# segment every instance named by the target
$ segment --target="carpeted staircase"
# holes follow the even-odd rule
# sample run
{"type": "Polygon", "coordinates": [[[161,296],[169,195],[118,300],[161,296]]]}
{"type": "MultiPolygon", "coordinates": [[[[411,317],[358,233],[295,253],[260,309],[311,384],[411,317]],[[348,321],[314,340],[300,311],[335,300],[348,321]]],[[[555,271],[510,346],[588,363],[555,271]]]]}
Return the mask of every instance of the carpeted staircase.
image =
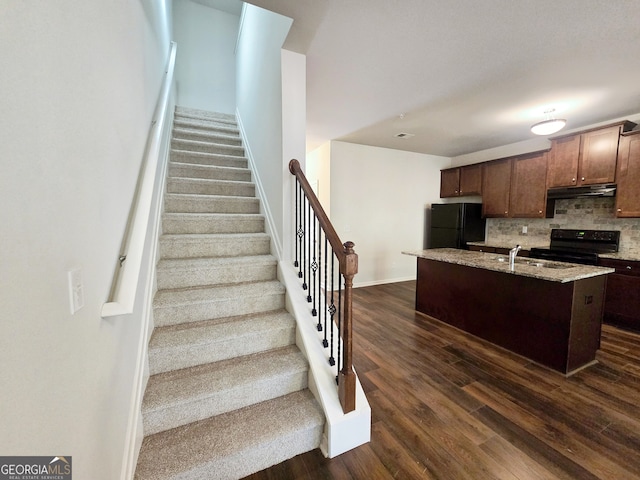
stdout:
{"type": "Polygon", "coordinates": [[[233,116],[177,107],[175,115],[157,271],[157,293],[154,300],[155,328],[149,346],[150,377],[143,401],[144,438],[135,475],[135,479],[238,479],[320,446],[325,416],[307,387],[308,369],[307,361],[295,345],[295,321],[284,309],[284,287],[276,278],[276,259],[270,255],[270,244],[235,121],[233,116]]]}

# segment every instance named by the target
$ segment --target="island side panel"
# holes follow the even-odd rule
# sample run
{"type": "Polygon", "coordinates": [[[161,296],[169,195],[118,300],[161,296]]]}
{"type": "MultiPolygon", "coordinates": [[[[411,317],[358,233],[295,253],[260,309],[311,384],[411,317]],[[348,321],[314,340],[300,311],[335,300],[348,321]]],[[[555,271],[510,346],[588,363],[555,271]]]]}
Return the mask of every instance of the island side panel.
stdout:
{"type": "Polygon", "coordinates": [[[574,290],[572,312],[572,320],[570,329],[569,346],[567,368],[569,372],[577,369],[595,360],[596,353],[600,346],[601,328],[604,309],[604,298],[606,289],[607,275],[594,277],[580,280],[574,282],[574,290]]]}
{"type": "Polygon", "coordinates": [[[416,293],[416,310],[426,314],[563,373],[567,373],[568,348],[572,313],[573,282],[565,283],[553,282],[432,260],[418,258],[416,293]]]}

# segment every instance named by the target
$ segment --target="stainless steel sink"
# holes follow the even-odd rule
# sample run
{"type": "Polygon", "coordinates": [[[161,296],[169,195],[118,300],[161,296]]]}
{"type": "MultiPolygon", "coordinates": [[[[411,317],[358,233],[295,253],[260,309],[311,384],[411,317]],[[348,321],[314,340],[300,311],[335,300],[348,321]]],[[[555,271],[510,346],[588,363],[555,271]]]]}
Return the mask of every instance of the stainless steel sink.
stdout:
{"type": "MultiPolygon", "coordinates": [[[[559,262],[542,261],[528,258],[524,257],[516,257],[515,262],[518,265],[525,265],[533,267],[545,268],[560,269],[572,268],[574,266],[559,262]]],[[[510,258],[501,256],[496,258],[498,262],[503,262],[508,263],[510,258]]]]}

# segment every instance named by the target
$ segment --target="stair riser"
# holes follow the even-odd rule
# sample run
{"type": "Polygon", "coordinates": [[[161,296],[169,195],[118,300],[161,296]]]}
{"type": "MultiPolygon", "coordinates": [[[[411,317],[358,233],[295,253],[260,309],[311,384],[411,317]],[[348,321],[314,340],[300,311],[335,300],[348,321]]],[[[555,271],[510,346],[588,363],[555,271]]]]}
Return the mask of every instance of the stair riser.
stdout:
{"type": "Polygon", "coordinates": [[[164,234],[210,234],[233,233],[263,233],[265,229],[263,217],[253,217],[241,218],[234,216],[227,218],[222,216],[213,218],[203,218],[196,215],[195,216],[175,214],[175,216],[164,215],[162,222],[162,229],[164,234]]]}
{"type": "Polygon", "coordinates": [[[270,241],[268,237],[253,239],[254,238],[236,239],[227,241],[221,240],[204,240],[181,237],[183,238],[160,239],[160,245],[159,249],[161,258],[190,258],[213,257],[226,257],[252,255],[262,255],[270,253],[270,241]]]}
{"type": "Polygon", "coordinates": [[[180,305],[172,305],[160,307],[154,305],[154,323],[156,327],[181,324],[191,322],[264,312],[284,309],[284,294],[273,294],[256,297],[222,299],[194,304],[180,305]]]}
{"type": "Polygon", "coordinates": [[[169,178],[167,184],[167,193],[195,194],[252,197],[255,195],[255,185],[247,182],[234,182],[222,181],[218,182],[205,179],[169,178]]]}
{"type": "Polygon", "coordinates": [[[272,443],[255,449],[248,448],[235,455],[201,465],[181,474],[180,480],[200,480],[204,478],[214,478],[218,480],[236,480],[260,471],[301,454],[318,448],[323,435],[323,426],[298,431],[290,435],[281,437],[272,443]]]}
{"type": "Polygon", "coordinates": [[[241,385],[235,388],[212,393],[209,397],[180,404],[152,412],[145,412],[143,418],[145,435],[149,435],[174,428],[217,415],[275,398],[307,388],[308,373],[305,369],[290,375],[275,378],[267,377],[247,385],[241,385]]]}
{"type": "Polygon", "coordinates": [[[243,157],[209,154],[198,152],[192,152],[176,150],[173,150],[170,157],[172,162],[181,163],[224,167],[239,168],[248,168],[248,163],[247,159],[243,157]]]}
{"type": "Polygon", "coordinates": [[[229,124],[236,124],[236,120],[235,115],[231,114],[223,114],[215,112],[209,112],[200,110],[188,109],[178,107],[175,112],[174,118],[183,119],[201,119],[221,122],[229,124]]]}
{"type": "Polygon", "coordinates": [[[218,213],[241,214],[259,214],[259,201],[253,198],[217,197],[210,197],[206,196],[200,197],[188,197],[167,195],[165,198],[165,212],[174,213],[218,213]]]}
{"type": "Polygon", "coordinates": [[[157,277],[158,289],[169,289],[215,285],[230,283],[273,280],[276,278],[276,264],[271,265],[253,265],[238,267],[234,265],[204,269],[180,270],[175,269],[169,270],[158,270],[157,277]]]}
{"type": "Polygon", "coordinates": [[[149,349],[149,366],[151,375],[162,373],[247,355],[295,344],[295,328],[291,326],[285,326],[279,329],[273,328],[267,331],[259,331],[238,337],[218,339],[214,338],[201,338],[198,344],[191,344],[177,347],[149,349]]]}
{"type": "Polygon", "coordinates": [[[217,133],[232,136],[240,136],[240,133],[237,127],[233,124],[221,122],[188,118],[181,118],[177,119],[174,119],[174,128],[182,129],[195,130],[206,132],[217,133]]]}
{"type": "Polygon", "coordinates": [[[251,172],[247,169],[238,169],[221,167],[183,164],[177,164],[170,161],[169,168],[169,177],[192,178],[206,179],[213,180],[242,181],[247,182],[251,182],[251,172]]]}
{"type": "Polygon", "coordinates": [[[182,480],[223,479],[235,479],[242,478],[305,452],[318,448],[322,440],[324,421],[322,412],[308,390],[305,390],[247,407],[240,410],[146,437],[141,448],[135,480],[178,479],[182,480]]]}
{"type": "Polygon", "coordinates": [[[228,145],[241,147],[242,143],[240,138],[236,136],[228,135],[207,131],[199,131],[179,129],[175,129],[173,133],[173,138],[176,140],[187,140],[201,142],[212,143],[222,145],[228,145]]]}
{"type": "Polygon", "coordinates": [[[185,150],[216,154],[233,155],[243,157],[245,156],[244,148],[230,145],[224,145],[211,143],[190,141],[191,140],[172,140],[171,145],[171,149],[185,150]]]}

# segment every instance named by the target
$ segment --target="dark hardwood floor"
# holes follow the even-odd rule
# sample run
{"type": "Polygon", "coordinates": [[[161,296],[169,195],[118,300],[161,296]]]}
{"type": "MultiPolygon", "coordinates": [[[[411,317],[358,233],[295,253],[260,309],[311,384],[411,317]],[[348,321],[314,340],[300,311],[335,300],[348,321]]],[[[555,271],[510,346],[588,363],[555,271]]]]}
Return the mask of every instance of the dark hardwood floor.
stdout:
{"type": "Polygon", "coordinates": [[[333,459],[325,459],[317,449],[247,478],[253,480],[276,479],[447,479],[496,479],[527,480],[534,479],[609,480],[640,479],[640,335],[604,325],[598,363],[568,378],[414,311],[415,281],[354,289],[354,363],[372,409],[372,429],[371,442],[333,459]]]}

